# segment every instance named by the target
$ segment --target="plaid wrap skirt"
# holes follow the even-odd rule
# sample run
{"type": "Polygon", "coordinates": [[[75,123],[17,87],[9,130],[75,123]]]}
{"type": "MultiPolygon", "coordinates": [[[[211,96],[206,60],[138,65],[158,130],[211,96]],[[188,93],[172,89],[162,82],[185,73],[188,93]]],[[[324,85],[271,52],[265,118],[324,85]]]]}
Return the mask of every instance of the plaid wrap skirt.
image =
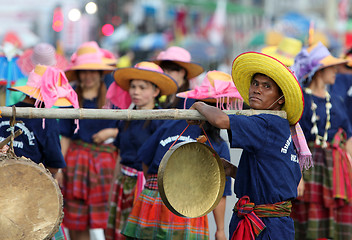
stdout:
{"type": "Polygon", "coordinates": [[[132,209],[133,204],[135,196],[137,180],[137,170],[124,166],[122,166],[122,170],[120,174],[114,182],[112,188],[111,199],[109,203],[109,213],[108,224],[107,228],[105,232],[105,236],[106,240],[120,240],[127,239],[121,233],[122,228],[123,228],[128,217],[132,209]]]}
{"type": "Polygon", "coordinates": [[[337,240],[352,240],[352,190],[351,186],[352,180],[352,169],[344,148],[345,139],[342,131],[339,131],[335,136],[333,141],[324,149],[311,143],[310,146],[313,156],[314,166],[307,171],[303,171],[303,175],[305,183],[304,195],[296,200],[292,201],[293,205],[291,216],[294,220],[295,224],[295,239],[299,240],[325,238],[337,240]]]}
{"type": "Polygon", "coordinates": [[[181,240],[185,239],[192,240],[206,240],[209,238],[208,221],[207,216],[195,218],[186,218],[180,217],[172,213],[164,204],[157,189],[157,175],[148,176],[145,187],[134,205],[131,213],[127,220],[126,225],[122,232],[127,238],[150,239],[156,240],[157,239],[168,239],[181,240]]]}
{"type": "Polygon", "coordinates": [[[77,230],[84,230],[90,228],[106,228],[108,216],[108,198],[117,156],[116,148],[112,145],[101,145],[91,144],[80,141],[73,141],[69,148],[65,158],[67,166],[63,171],[64,175],[64,186],[62,190],[64,198],[64,216],[63,223],[68,229],[77,230]]]}

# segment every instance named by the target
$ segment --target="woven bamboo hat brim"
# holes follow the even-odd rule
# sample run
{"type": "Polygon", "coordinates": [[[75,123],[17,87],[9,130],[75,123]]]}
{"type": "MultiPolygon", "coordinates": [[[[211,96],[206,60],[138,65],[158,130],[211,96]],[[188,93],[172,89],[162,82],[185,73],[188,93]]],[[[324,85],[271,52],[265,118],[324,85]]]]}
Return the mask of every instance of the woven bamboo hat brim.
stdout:
{"type": "Polygon", "coordinates": [[[161,95],[170,95],[176,93],[178,89],[177,83],[168,75],[164,73],[162,69],[156,64],[152,62],[139,62],[134,67],[124,68],[117,69],[114,73],[114,78],[117,84],[123,89],[127,91],[129,90],[131,80],[136,79],[148,81],[154,84],[160,89],[161,95]]]}
{"type": "Polygon", "coordinates": [[[273,57],[257,52],[247,52],[240,55],[234,60],[232,68],[232,77],[235,84],[245,103],[249,104],[249,89],[252,78],[255,73],[260,73],[266,75],[275,81],[282,91],[285,98],[285,102],[282,110],[286,111],[288,120],[291,126],[292,125],[296,124],[300,119],[303,113],[304,103],[303,95],[301,87],[293,73],[282,63],[273,57]]]}

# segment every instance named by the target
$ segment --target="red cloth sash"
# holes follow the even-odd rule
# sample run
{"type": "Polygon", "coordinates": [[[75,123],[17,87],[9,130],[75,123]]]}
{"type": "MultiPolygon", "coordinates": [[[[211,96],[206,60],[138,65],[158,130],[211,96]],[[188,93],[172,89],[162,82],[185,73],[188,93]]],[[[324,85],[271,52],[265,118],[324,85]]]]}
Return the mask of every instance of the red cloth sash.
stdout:
{"type": "Polygon", "coordinates": [[[264,204],[255,206],[255,204],[251,202],[249,196],[244,196],[239,199],[234,208],[234,210],[241,219],[231,239],[232,240],[253,240],[263,231],[266,226],[265,225],[259,217],[280,217],[289,216],[291,212],[292,205],[290,201],[285,201],[277,203],[271,204],[264,204]]]}

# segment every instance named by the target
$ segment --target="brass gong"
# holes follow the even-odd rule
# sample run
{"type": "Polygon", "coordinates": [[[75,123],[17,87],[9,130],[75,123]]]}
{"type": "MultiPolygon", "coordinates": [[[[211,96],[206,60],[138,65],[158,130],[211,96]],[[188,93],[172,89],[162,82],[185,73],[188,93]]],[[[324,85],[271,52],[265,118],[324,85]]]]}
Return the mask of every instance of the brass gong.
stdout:
{"type": "Polygon", "coordinates": [[[7,240],[36,240],[51,239],[58,230],[63,217],[63,201],[61,192],[58,185],[48,170],[26,158],[6,155],[0,155],[0,180],[1,184],[0,193],[0,239],[7,240]]]}
{"type": "Polygon", "coordinates": [[[161,197],[164,203],[170,211],[179,216],[192,218],[204,216],[213,210],[218,204],[222,197],[224,191],[226,178],[223,165],[217,153],[211,148],[205,144],[198,142],[182,142],[177,144],[167,151],[160,164],[158,171],[158,186],[161,197]]]}

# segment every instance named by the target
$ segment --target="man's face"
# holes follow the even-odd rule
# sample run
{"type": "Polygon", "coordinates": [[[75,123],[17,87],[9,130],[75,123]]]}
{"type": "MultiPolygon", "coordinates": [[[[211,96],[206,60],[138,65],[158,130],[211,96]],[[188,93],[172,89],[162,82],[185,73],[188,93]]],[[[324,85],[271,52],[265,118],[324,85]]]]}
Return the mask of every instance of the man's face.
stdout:
{"type": "Polygon", "coordinates": [[[280,110],[282,105],[284,102],[284,97],[277,101],[281,96],[278,85],[270,78],[264,75],[256,74],[252,80],[249,90],[249,104],[252,109],[261,110],[280,110]],[[273,102],[278,101],[275,103],[273,102]]]}

